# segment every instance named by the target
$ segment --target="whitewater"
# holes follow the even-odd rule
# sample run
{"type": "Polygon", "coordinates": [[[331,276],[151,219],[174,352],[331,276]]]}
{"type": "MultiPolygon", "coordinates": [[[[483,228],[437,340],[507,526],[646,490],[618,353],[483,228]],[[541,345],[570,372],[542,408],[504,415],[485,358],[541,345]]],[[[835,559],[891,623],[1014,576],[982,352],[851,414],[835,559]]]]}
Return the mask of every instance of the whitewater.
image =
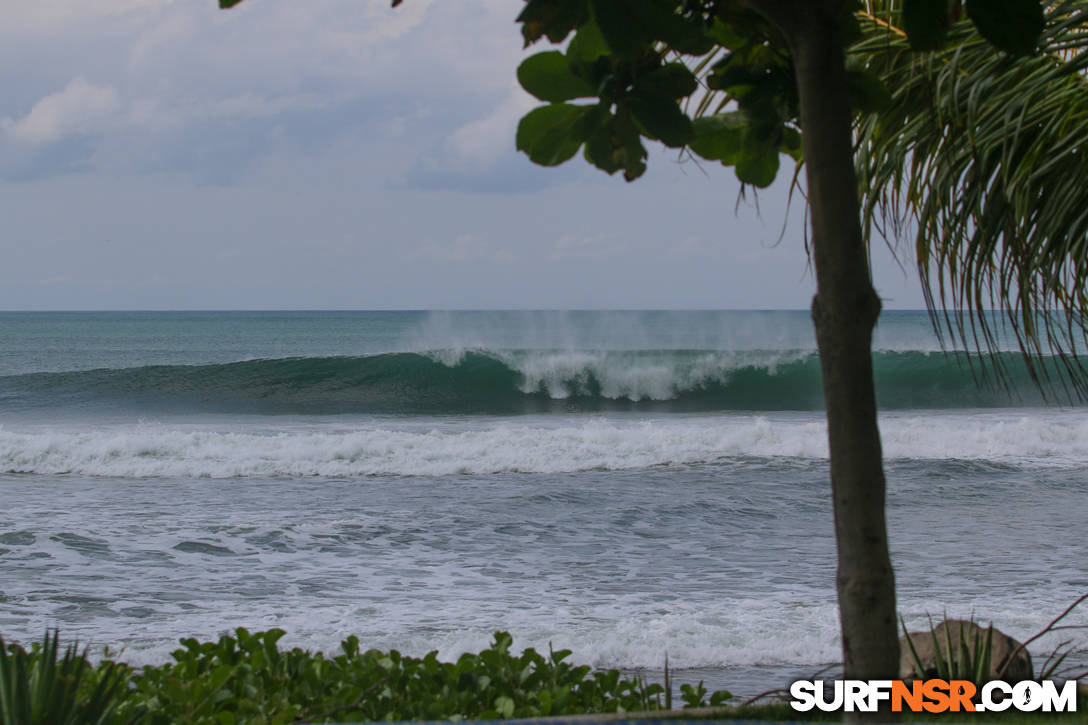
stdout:
{"type": "MultiPolygon", "coordinates": [[[[810,674],[839,656],[826,435],[810,318],[799,312],[442,312],[0,313],[0,636],[32,641],[48,626],[94,646],[123,647],[130,662],[166,659],[179,636],[215,637],[235,626],[285,628],[289,644],[329,650],[351,633],[370,646],[449,657],[484,646],[495,629],[510,630],[517,646],[568,647],[589,664],[657,672],[667,655],[682,679],[752,693],[810,674]]],[[[1035,391],[1011,349],[1001,354],[1014,385],[1011,391],[977,386],[978,360],[942,352],[924,312],[892,312],[881,319],[874,354],[889,491],[888,510],[901,613],[912,628],[943,614],[980,617],[1024,639],[1088,589],[1082,528],[1088,490],[1088,408],[1035,391]]],[[[1042,658],[1059,640],[1033,642],[1032,653],[1042,658]]],[[[1083,647],[1069,661],[1086,669],[1083,647]]]]}

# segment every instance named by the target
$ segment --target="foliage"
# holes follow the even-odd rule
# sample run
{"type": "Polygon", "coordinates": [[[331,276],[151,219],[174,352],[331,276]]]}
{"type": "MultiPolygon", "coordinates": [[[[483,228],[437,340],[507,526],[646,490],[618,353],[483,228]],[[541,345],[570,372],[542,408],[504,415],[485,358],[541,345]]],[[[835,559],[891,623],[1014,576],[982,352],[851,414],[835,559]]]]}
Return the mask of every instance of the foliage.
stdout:
{"type": "MultiPolygon", "coordinates": [[[[747,2],[712,0],[644,0],[636,4],[615,0],[527,0],[519,19],[527,46],[545,37],[556,44],[572,36],[565,52],[548,51],[529,57],[518,69],[518,80],[529,93],[550,104],[527,113],[518,129],[517,147],[540,165],[556,165],[569,159],[582,147],[587,161],[610,174],[621,171],[629,182],[644,173],[647,153],[642,139],[657,140],[670,147],[688,147],[699,156],[734,167],[740,181],[762,187],[769,185],[778,173],[780,153],[801,159],[799,107],[791,55],[782,34],[747,2]],[[569,103],[577,99],[595,99],[595,103],[569,103]],[[684,110],[693,109],[694,121],[684,110]]],[[[967,12],[984,36],[1000,49],[1021,55],[1032,51],[1042,28],[1042,12],[1038,0],[1002,0],[998,2],[967,2],[967,12]]],[[[942,48],[956,4],[945,0],[904,0],[907,28],[916,47],[942,48]]],[[[854,106],[863,111],[878,111],[889,94],[880,78],[863,66],[848,67],[854,106]]],[[[859,39],[861,31],[853,11],[862,7],[858,2],[844,2],[844,41],[859,39]]]]}
{"type": "MultiPolygon", "coordinates": [[[[1014,60],[994,53],[978,28],[965,20],[948,24],[948,47],[929,53],[909,53],[915,39],[903,34],[911,19],[891,2],[869,2],[862,23],[865,37],[851,51],[890,88],[890,101],[880,114],[862,117],[858,129],[857,166],[867,228],[891,235],[913,226],[918,261],[930,308],[947,310],[935,320],[939,329],[968,349],[999,349],[1004,333],[1013,333],[1035,378],[1070,384],[1083,396],[1088,393],[1076,354],[1084,338],[1084,311],[1088,309],[1088,220],[1083,191],[1088,188],[1088,90],[1083,73],[1088,66],[1088,4],[1082,0],[1048,1],[1037,54],[1014,60]]],[[[1000,358],[994,356],[982,373],[1004,377],[1000,358]]]]}
{"type": "Polygon", "coordinates": [[[15,644],[6,644],[0,636],[0,724],[5,725],[79,725],[109,722],[119,695],[128,669],[108,661],[92,668],[84,654],[78,654],[76,644],[70,645],[58,660],[58,634],[46,632],[41,643],[35,643],[29,652],[15,644]]]}
{"type": "MultiPolygon", "coordinates": [[[[938,635],[931,618],[929,622],[938,678],[946,680],[966,680],[976,684],[986,683],[990,678],[992,654],[993,628],[992,624],[986,629],[984,635],[975,637],[972,642],[964,621],[958,621],[958,636],[954,645],[950,627],[947,622],[941,629],[943,638],[938,635]]],[[[927,669],[920,657],[912,637],[906,628],[905,622],[901,619],[901,624],[916,676],[924,679],[927,675],[927,669]]],[[[969,627],[969,631],[974,631],[974,627],[969,627]]]]}
{"type": "MultiPolygon", "coordinates": [[[[552,651],[546,657],[529,648],[519,654],[511,653],[512,636],[498,631],[489,649],[463,655],[454,663],[438,661],[436,651],[416,659],[394,651],[360,650],[357,637],[348,637],[335,657],[300,649],[282,650],[277,646],[283,630],[252,633],[240,628],[212,643],[183,638],[172,663],[137,670],[106,661],[93,669],[70,648],[46,687],[39,672],[48,672],[56,660],[56,635],[47,635],[46,645],[33,649],[31,666],[3,668],[4,692],[30,692],[35,709],[11,710],[5,705],[5,725],[9,723],[205,723],[209,724],[395,720],[489,719],[661,710],[671,698],[662,686],[623,676],[618,670],[593,671],[589,666],[574,666],[565,661],[570,651],[552,651]]],[[[727,691],[708,693],[702,684],[681,686],[683,707],[717,706],[732,698],[727,691]]],[[[11,646],[13,655],[23,650],[11,646]]]]}
{"type": "Polygon", "coordinates": [[[560,4],[549,0],[529,0],[519,18],[527,45],[545,37],[558,43],[574,32],[565,52],[549,51],[529,57],[518,69],[518,80],[528,92],[549,103],[526,114],[518,128],[517,147],[537,163],[550,166],[567,161],[582,147],[585,159],[610,175],[620,170],[629,182],[645,172],[647,153],[643,140],[657,141],[674,148],[688,147],[704,158],[734,166],[741,181],[763,187],[769,185],[778,173],[780,152],[799,159],[798,104],[788,52],[780,35],[756,13],[735,3],[669,2],[660,0],[627,5],[614,0],[584,0],[560,4]],[[737,108],[693,119],[686,114],[682,101],[705,91],[707,86],[727,93],[737,108]],[[705,86],[695,74],[706,71],[705,86]],[[577,99],[591,99],[590,103],[569,103],[577,99]]]}

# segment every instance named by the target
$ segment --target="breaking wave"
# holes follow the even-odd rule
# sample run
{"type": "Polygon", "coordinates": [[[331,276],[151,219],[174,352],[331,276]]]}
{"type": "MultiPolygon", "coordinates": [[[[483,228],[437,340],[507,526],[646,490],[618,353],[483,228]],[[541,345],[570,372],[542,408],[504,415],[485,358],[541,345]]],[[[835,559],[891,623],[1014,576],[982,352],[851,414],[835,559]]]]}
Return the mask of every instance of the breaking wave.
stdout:
{"type": "MultiPolygon", "coordinates": [[[[823,407],[818,356],[811,352],[668,350],[606,351],[570,351],[474,349],[345,357],[307,357],[257,360],[208,365],[160,366],[26,374],[0,377],[0,406],[9,410],[68,407],[149,412],[219,412],[269,414],[405,413],[452,414],[632,410],[655,412],[817,410],[823,407]]],[[[923,351],[887,351],[874,354],[878,402],[883,410],[998,407],[1042,403],[1015,353],[1002,354],[1014,384],[1014,394],[979,387],[964,359],[923,351]]]]}

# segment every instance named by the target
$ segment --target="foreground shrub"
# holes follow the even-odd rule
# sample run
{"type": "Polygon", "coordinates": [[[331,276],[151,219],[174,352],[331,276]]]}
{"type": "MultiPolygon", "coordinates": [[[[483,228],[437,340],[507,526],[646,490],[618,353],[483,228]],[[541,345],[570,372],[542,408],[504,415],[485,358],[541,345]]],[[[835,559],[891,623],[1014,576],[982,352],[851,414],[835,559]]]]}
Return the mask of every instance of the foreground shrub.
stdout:
{"type": "MultiPolygon", "coordinates": [[[[511,653],[512,636],[498,631],[490,647],[478,653],[462,655],[456,662],[441,662],[434,651],[420,659],[378,650],[360,651],[356,636],[343,641],[341,653],[333,657],[300,649],[280,650],[277,643],[285,632],[277,629],[256,633],[237,628],[233,636],[224,636],[214,643],[184,638],[171,663],[136,670],[105,661],[74,684],[88,701],[108,695],[109,708],[92,717],[64,722],[146,723],[156,725],[181,722],[214,724],[389,720],[491,719],[655,710],[671,706],[671,695],[663,686],[625,677],[617,670],[598,671],[566,663],[569,650],[551,651],[546,657],[530,648],[519,654],[511,653]]],[[[686,707],[720,704],[731,697],[726,691],[709,694],[700,686],[683,686],[681,697],[686,707]]],[[[55,722],[29,719],[10,722],[55,722]]]]}
{"type": "Polygon", "coordinates": [[[126,693],[124,684],[129,671],[122,665],[104,661],[97,667],[92,666],[74,644],[67,647],[62,657],[58,657],[58,634],[46,632],[41,643],[35,643],[29,652],[16,644],[6,644],[0,636],[0,724],[7,725],[69,725],[110,722],[115,705],[126,693]]]}

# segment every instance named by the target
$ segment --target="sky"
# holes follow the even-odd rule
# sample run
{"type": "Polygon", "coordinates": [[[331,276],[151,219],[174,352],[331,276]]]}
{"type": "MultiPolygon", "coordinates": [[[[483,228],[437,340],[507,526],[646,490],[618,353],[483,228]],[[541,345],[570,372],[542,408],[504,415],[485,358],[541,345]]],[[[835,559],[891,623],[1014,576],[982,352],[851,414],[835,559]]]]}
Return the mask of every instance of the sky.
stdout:
{"type": "MultiPolygon", "coordinates": [[[[394,11],[387,0],[250,0],[229,11],[218,10],[216,0],[42,0],[4,3],[0,32],[0,310],[218,309],[792,309],[808,307],[815,285],[803,246],[803,208],[799,197],[788,205],[788,173],[770,188],[742,199],[732,169],[680,158],[675,151],[652,147],[649,173],[631,184],[604,174],[577,157],[559,168],[538,168],[513,148],[517,118],[539,103],[516,86],[515,67],[529,53],[549,49],[544,44],[525,51],[516,22],[520,0],[407,0],[394,11]]],[[[898,250],[899,262],[883,248],[874,250],[874,277],[886,308],[920,308],[924,304],[909,250],[898,250]]]]}

